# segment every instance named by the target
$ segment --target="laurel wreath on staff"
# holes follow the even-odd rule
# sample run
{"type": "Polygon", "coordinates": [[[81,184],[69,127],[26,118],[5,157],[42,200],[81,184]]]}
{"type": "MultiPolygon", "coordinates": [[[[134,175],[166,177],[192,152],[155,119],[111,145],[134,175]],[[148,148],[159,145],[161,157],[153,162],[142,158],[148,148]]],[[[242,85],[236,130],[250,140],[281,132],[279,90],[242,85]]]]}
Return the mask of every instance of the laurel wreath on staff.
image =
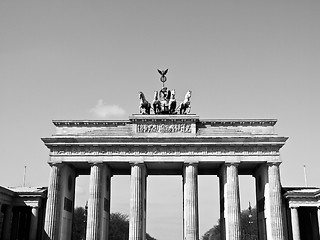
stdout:
{"type": "Polygon", "coordinates": [[[160,80],[163,84],[163,88],[164,86],[164,81],[165,83],[167,79],[165,75],[167,74],[168,70],[168,69],[162,71],[158,69],[157,69],[160,75],[161,75],[160,80]]]}

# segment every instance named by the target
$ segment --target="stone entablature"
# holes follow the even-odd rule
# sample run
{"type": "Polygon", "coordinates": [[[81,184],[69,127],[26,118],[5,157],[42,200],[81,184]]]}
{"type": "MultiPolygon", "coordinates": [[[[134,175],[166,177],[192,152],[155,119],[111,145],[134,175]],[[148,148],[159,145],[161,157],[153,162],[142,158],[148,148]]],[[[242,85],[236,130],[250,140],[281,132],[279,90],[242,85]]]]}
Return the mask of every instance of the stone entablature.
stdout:
{"type": "Polygon", "coordinates": [[[52,121],[56,127],[56,135],[66,135],[104,136],[130,136],[152,134],[151,137],[163,137],[165,133],[171,136],[176,135],[180,136],[184,135],[188,136],[192,135],[199,136],[210,136],[249,135],[275,135],[274,126],[276,124],[276,120],[272,119],[262,120],[264,119],[251,119],[229,120],[201,120],[197,115],[134,115],[128,120],[99,120],[72,120],[52,121]]]}
{"type": "Polygon", "coordinates": [[[274,133],[274,126],[277,120],[200,120],[198,116],[194,115],[133,115],[129,121],[53,121],[56,127],[56,134],[49,138],[43,138],[44,143],[51,149],[51,155],[120,155],[146,155],[150,156],[157,155],[201,155],[205,156],[224,155],[279,155],[279,150],[284,144],[287,139],[286,137],[280,137],[274,133]]]}
{"type": "Polygon", "coordinates": [[[284,197],[287,201],[289,207],[315,207],[320,208],[320,190],[319,188],[311,187],[294,187],[290,188],[285,188],[283,189],[284,193],[284,197]]]}
{"type": "MultiPolygon", "coordinates": [[[[274,126],[277,120],[200,120],[198,116],[194,115],[134,115],[127,121],[53,121],[57,129],[56,134],[49,138],[42,138],[51,151],[50,156],[101,156],[126,156],[121,160],[125,161],[132,156],[161,156],[170,158],[175,157],[176,161],[179,157],[190,156],[201,156],[205,157],[214,156],[256,156],[260,155],[269,156],[279,156],[279,150],[284,144],[287,138],[277,136],[274,132],[274,126]]],[[[207,160],[203,157],[202,161],[207,160]]]]}
{"type": "Polygon", "coordinates": [[[78,120],[53,121],[57,132],[51,137],[42,139],[50,150],[50,163],[56,163],[63,162],[68,163],[76,168],[87,166],[91,162],[106,162],[112,167],[120,163],[127,164],[121,168],[122,174],[129,174],[130,162],[135,161],[145,162],[150,170],[149,174],[162,172],[159,168],[170,168],[173,174],[179,174],[184,162],[196,161],[200,163],[199,168],[200,174],[205,174],[209,168],[216,173],[225,161],[241,163],[239,168],[253,172],[257,167],[258,162],[279,162],[279,151],[287,139],[286,137],[281,137],[274,133],[274,126],[277,121],[272,119],[228,120],[202,120],[196,115],[132,115],[129,120],[99,121],[90,120],[76,121],[78,120]],[[153,165],[157,161],[162,161],[165,165],[153,165]]]}

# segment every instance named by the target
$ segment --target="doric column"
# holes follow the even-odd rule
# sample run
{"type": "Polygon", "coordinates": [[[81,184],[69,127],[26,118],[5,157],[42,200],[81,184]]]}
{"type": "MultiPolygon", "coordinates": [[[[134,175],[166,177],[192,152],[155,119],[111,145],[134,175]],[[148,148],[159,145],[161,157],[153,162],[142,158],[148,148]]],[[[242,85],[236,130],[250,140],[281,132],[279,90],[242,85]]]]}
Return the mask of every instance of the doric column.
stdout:
{"type": "Polygon", "coordinates": [[[45,237],[47,239],[54,240],[58,240],[59,236],[59,231],[60,203],[60,191],[61,185],[60,181],[61,171],[62,164],[52,164],[51,167],[49,183],[48,190],[48,194],[46,208],[45,221],[44,225],[45,237]]]}
{"type": "Polygon", "coordinates": [[[196,163],[187,163],[184,165],[183,178],[183,207],[184,225],[183,223],[184,229],[184,240],[199,240],[199,232],[198,209],[198,167],[196,163]]]}
{"type": "Polygon", "coordinates": [[[11,238],[11,230],[13,214],[12,210],[12,206],[7,205],[5,210],[4,217],[3,230],[2,234],[3,240],[10,240],[11,238]]]}
{"type": "Polygon", "coordinates": [[[86,236],[86,240],[99,240],[100,236],[101,222],[100,223],[101,206],[103,202],[102,199],[102,194],[100,184],[101,186],[102,180],[102,172],[103,164],[101,163],[94,163],[91,167],[90,175],[89,194],[88,204],[87,223],[86,236]]]}
{"type": "Polygon", "coordinates": [[[130,201],[130,208],[129,231],[129,240],[145,240],[146,232],[146,169],[144,164],[140,163],[136,163],[131,165],[130,201]]]}
{"type": "Polygon", "coordinates": [[[268,228],[268,226],[272,229],[269,229],[271,236],[272,240],[284,240],[283,218],[282,217],[282,208],[281,185],[280,180],[279,165],[280,163],[277,162],[273,163],[267,163],[268,171],[269,193],[269,204],[268,208],[270,209],[270,217],[266,220],[271,222],[267,225],[268,228]]]}
{"type": "Polygon", "coordinates": [[[225,232],[226,240],[241,240],[240,217],[240,200],[239,191],[238,168],[238,163],[226,163],[222,170],[224,183],[223,185],[224,191],[224,206],[225,228],[225,232]]]}
{"type": "Polygon", "coordinates": [[[39,208],[37,207],[32,207],[31,214],[30,228],[29,235],[29,240],[36,240],[37,238],[38,221],[38,212],[39,208]]]}
{"type": "Polygon", "coordinates": [[[291,209],[291,216],[292,228],[293,240],[300,240],[300,235],[299,222],[298,211],[297,207],[293,207],[289,208],[291,209]]]}
{"type": "Polygon", "coordinates": [[[320,237],[320,206],[318,206],[317,209],[318,223],[319,235],[320,237]]]}

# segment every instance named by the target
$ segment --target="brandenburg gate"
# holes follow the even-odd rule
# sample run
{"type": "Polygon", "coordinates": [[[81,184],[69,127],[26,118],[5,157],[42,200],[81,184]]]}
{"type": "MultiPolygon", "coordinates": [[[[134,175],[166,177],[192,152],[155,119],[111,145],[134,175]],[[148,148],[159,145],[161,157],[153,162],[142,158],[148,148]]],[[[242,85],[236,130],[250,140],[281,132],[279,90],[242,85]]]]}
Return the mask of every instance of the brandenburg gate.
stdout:
{"type": "MultiPolygon", "coordinates": [[[[141,102],[141,114],[134,114],[128,120],[110,121],[112,120],[53,121],[57,131],[50,137],[41,139],[50,150],[50,157],[48,162],[51,167],[45,222],[45,238],[52,240],[70,240],[75,193],[75,183],[77,175],[90,175],[86,238],[88,240],[97,240],[108,239],[110,207],[110,183],[113,175],[130,175],[130,195],[129,240],[144,240],[146,235],[146,193],[147,179],[149,175],[181,175],[183,180],[183,240],[199,240],[198,201],[198,175],[218,175],[220,182],[220,215],[222,230],[222,240],[241,240],[240,217],[239,175],[252,175],[256,181],[256,196],[259,232],[259,240],[284,240],[284,225],[279,168],[280,162],[279,151],[288,138],[279,136],[274,131],[275,119],[237,120],[216,120],[200,119],[199,116],[183,111],[170,112],[171,95],[167,102],[162,102],[158,110],[154,109],[155,114],[150,114],[150,109],[141,102]]],[[[184,108],[180,103],[178,110],[184,108]]]]}

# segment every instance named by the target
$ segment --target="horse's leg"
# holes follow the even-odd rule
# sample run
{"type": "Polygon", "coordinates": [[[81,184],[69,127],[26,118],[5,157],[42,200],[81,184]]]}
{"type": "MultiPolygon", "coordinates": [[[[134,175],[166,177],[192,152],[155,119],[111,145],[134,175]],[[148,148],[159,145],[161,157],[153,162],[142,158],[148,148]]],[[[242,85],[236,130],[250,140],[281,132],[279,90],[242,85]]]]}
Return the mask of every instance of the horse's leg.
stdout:
{"type": "Polygon", "coordinates": [[[181,108],[182,111],[181,114],[186,114],[187,106],[186,104],[183,104],[181,108]]]}
{"type": "Polygon", "coordinates": [[[146,112],[149,116],[150,114],[151,104],[149,103],[146,107],[146,112]]]}
{"type": "Polygon", "coordinates": [[[180,114],[183,114],[183,109],[184,109],[183,105],[181,105],[180,110],[180,114]]]}
{"type": "Polygon", "coordinates": [[[157,111],[157,114],[160,114],[161,108],[161,104],[162,103],[158,102],[156,107],[157,111]]]}
{"type": "Polygon", "coordinates": [[[154,112],[155,115],[156,113],[156,104],[153,104],[152,108],[154,112]]]}

